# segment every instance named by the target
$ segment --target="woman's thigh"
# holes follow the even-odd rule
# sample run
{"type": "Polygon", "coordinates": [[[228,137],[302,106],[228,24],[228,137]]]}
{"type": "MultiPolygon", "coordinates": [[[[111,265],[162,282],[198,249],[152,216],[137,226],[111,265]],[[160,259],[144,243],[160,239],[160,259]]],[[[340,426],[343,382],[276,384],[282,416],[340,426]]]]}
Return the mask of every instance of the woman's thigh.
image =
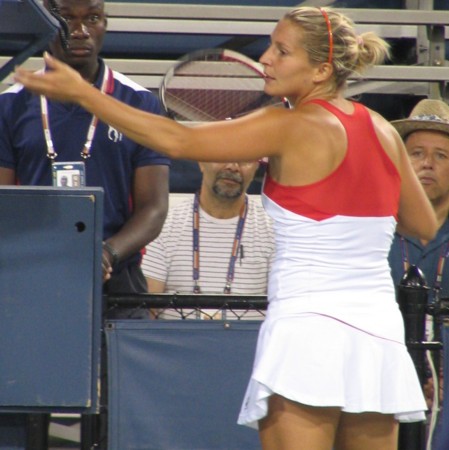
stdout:
{"type": "Polygon", "coordinates": [[[324,407],[314,407],[294,402],[275,394],[268,399],[268,415],[259,422],[259,432],[263,450],[380,450],[397,450],[399,424],[393,415],[374,413],[342,413],[340,408],[324,407]]]}
{"type": "Polygon", "coordinates": [[[274,394],[269,398],[268,405],[268,415],[259,422],[259,432],[263,450],[332,450],[337,428],[341,414],[340,408],[316,407],[312,407],[291,401],[281,396],[274,394]]]}
{"type": "Polygon", "coordinates": [[[398,431],[399,425],[393,415],[382,414],[378,413],[342,413],[336,436],[335,445],[335,450],[380,450],[396,450],[398,443],[398,431]]]}

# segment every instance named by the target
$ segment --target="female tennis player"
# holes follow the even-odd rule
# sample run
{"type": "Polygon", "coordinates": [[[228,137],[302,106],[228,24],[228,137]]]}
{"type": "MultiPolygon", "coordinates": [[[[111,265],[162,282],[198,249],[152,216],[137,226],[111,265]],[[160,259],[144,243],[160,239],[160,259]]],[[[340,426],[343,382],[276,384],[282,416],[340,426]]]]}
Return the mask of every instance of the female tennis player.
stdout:
{"type": "Polygon", "coordinates": [[[288,98],[291,108],[266,107],[240,118],[187,127],[170,119],[150,115],[115,101],[88,84],[75,72],[49,56],[44,57],[49,70],[44,74],[34,74],[18,69],[15,78],[29,89],[57,100],[75,102],[141,144],[176,158],[186,158],[202,161],[242,161],[268,157],[268,169],[263,190],[264,207],[274,220],[277,250],[269,280],[269,308],[260,332],[253,370],[238,422],[259,428],[263,450],[391,450],[397,448],[398,421],[423,421],[426,406],[417,374],[404,342],[403,320],[397,305],[387,258],[395,227],[400,227],[401,232],[428,240],[436,233],[437,223],[430,204],[411,168],[402,141],[391,125],[378,114],[343,96],[348,77],[384,60],[388,55],[388,44],[371,32],[356,36],[353,23],[345,16],[329,8],[298,7],[286,14],[276,25],[268,48],[259,60],[264,66],[266,94],[288,98]]]}

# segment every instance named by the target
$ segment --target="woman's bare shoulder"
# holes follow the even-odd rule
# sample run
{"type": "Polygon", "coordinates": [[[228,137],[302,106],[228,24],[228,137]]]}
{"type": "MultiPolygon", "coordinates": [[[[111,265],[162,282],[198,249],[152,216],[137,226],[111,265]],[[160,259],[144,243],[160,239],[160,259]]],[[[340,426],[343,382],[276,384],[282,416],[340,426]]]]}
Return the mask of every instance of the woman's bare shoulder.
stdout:
{"type": "Polygon", "coordinates": [[[384,149],[397,166],[405,151],[405,147],[401,137],[391,123],[380,114],[374,110],[368,109],[373,122],[374,128],[377,136],[384,149]]]}

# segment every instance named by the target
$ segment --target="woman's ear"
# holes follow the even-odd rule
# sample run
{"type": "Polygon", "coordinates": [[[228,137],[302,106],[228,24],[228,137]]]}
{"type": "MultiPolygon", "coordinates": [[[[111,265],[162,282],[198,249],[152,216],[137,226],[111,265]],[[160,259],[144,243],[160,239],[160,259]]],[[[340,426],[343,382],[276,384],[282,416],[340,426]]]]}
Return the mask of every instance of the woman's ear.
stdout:
{"type": "Polygon", "coordinates": [[[327,63],[320,63],[317,67],[316,73],[315,74],[313,78],[314,83],[319,83],[327,80],[332,76],[333,72],[333,68],[332,64],[330,64],[326,62],[327,63]]]}

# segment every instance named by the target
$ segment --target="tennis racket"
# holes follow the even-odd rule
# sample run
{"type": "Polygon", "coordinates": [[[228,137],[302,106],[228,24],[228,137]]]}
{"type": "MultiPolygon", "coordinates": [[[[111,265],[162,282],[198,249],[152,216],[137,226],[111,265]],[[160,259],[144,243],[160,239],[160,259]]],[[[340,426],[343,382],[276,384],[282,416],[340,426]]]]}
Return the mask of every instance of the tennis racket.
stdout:
{"type": "Polygon", "coordinates": [[[170,117],[178,121],[197,122],[206,122],[231,119],[242,116],[259,108],[271,105],[289,105],[286,101],[279,98],[273,98],[264,93],[264,78],[262,66],[246,56],[234,51],[218,48],[192,52],[186,55],[166,73],[162,82],[159,93],[162,104],[165,110],[170,117]]]}

